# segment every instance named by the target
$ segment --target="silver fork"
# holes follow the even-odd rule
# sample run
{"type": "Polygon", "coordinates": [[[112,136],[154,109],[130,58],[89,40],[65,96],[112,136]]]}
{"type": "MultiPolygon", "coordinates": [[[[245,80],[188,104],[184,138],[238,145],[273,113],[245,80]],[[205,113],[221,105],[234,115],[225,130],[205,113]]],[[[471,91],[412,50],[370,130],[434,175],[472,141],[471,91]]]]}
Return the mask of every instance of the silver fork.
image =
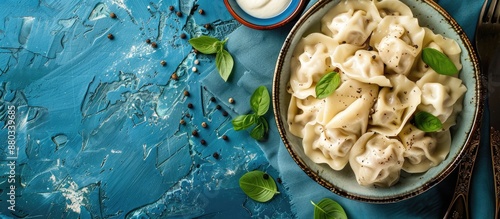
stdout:
{"type": "MultiPolygon", "coordinates": [[[[477,24],[475,41],[480,60],[482,74],[480,79],[482,83],[491,97],[495,91],[500,93],[499,86],[500,82],[492,87],[492,80],[488,81],[489,75],[496,70],[500,69],[497,63],[500,63],[500,47],[496,46],[500,43],[500,3],[496,0],[485,0],[477,24]],[[493,57],[498,57],[494,62],[492,59],[493,57]]],[[[464,157],[460,165],[458,177],[454,196],[444,218],[469,218],[468,200],[470,183],[475,161],[479,146],[480,132],[477,129],[469,151],[464,157]]],[[[495,191],[496,203],[495,218],[499,218],[499,209],[500,175],[500,148],[494,146],[500,144],[500,132],[491,126],[490,134],[490,138],[495,184],[495,191]]],[[[500,128],[500,115],[498,116],[491,116],[490,118],[491,124],[497,124],[500,128]],[[494,122],[491,118],[496,118],[494,122]]],[[[489,101],[494,101],[493,98],[487,98],[488,95],[481,95],[489,101]]],[[[494,105],[498,105],[498,103],[491,103],[494,105]]],[[[499,112],[492,112],[498,114],[499,112]]]]}
{"type": "Polygon", "coordinates": [[[489,0],[485,0],[479,18],[476,31],[476,45],[480,60],[483,74],[482,75],[487,77],[487,81],[486,85],[487,91],[486,100],[488,105],[490,128],[490,146],[493,169],[493,174],[495,193],[495,218],[500,218],[500,142],[500,106],[498,102],[500,93],[500,21],[500,4],[497,0],[493,0],[488,4],[489,0]]]}

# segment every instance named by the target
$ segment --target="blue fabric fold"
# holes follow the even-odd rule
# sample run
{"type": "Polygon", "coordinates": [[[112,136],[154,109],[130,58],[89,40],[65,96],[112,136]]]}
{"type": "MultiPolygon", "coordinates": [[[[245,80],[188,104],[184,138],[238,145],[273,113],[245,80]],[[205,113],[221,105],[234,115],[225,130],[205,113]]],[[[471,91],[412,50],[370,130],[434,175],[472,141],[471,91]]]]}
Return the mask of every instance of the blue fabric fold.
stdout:
{"type": "MultiPolygon", "coordinates": [[[[313,214],[313,208],[310,201],[317,202],[323,198],[327,197],[337,201],[343,206],[349,218],[442,218],[451,200],[456,180],[456,171],[439,184],[426,192],[413,198],[400,202],[388,204],[373,204],[360,202],[344,198],[334,194],[311,179],[296,165],[281,141],[275,123],[272,112],[268,112],[266,115],[271,127],[268,141],[259,143],[271,165],[278,170],[291,198],[291,203],[297,218],[311,218],[313,214]]],[[[232,96],[242,100],[249,99],[254,89],[261,85],[265,85],[271,91],[274,69],[280,49],[292,25],[288,25],[281,28],[269,31],[260,31],[241,26],[228,36],[227,48],[235,59],[235,69],[228,83],[224,83],[215,69],[203,81],[204,86],[230,108],[234,110],[233,115],[243,114],[251,111],[246,101],[240,104],[227,104],[227,99],[232,96]]],[[[488,159],[487,141],[483,141],[480,147],[479,156],[483,161],[476,164],[478,175],[472,190],[475,194],[471,198],[471,212],[472,218],[492,218],[493,200],[491,194],[482,198],[485,190],[482,183],[486,181],[492,182],[492,176],[482,170],[487,168],[488,163],[483,160],[488,159]]],[[[456,19],[470,38],[473,39],[477,19],[482,1],[466,1],[442,0],[437,2],[456,19]]],[[[308,8],[317,1],[313,0],[309,3],[308,8]]],[[[492,187],[491,183],[485,185],[492,187]]]]}

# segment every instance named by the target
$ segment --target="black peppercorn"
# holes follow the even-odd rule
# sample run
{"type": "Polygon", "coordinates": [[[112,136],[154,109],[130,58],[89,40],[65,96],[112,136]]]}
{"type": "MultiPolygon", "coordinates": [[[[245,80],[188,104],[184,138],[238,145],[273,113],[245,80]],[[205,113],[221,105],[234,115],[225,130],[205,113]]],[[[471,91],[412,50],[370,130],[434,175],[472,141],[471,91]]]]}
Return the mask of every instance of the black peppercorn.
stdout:
{"type": "Polygon", "coordinates": [[[216,100],[216,98],[215,97],[211,97],[210,100],[211,102],[215,102],[216,100]]]}
{"type": "Polygon", "coordinates": [[[220,155],[216,152],[214,152],[213,155],[214,158],[217,159],[218,159],[220,155]]]}
{"type": "Polygon", "coordinates": [[[193,108],[193,104],[192,103],[188,103],[187,107],[189,108],[193,108]]]}
{"type": "Polygon", "coordinates": [[[145,43],[146,42],[148,44],[152,43],[151,42],[151,40],[150,39],[146,39],[145,43]]]}
{"type": "Polygon", "coordinates": [[[263,178],[266,180],[269,179],[269,175],[267,174],[263,174],[263,178]]]}
{"type": "Polygon", "coordinates": [[[156,42],[152,42],[151,45],[152,48],[157,48],[157,43],[156,42]]]}
{"type": "Polygon", "coordinates": [[[159,63],[163,66],[165,66],[167,64],[166,61],[163,60],[159,63]]]}
{"type": "Polygon", "coordinates": [[[220,105],[216,105],[216,109],[219,110],[222,108],[220,105]]]}
{"type": "Polygon", "coordinates": [[[185,39],[187,37],[185,33],[181,33],[180,36],[181,39],[185,39]]]}
{"type": "Polygon", "coordinates": [[[192,133],[192,135],[196,137],[197,135],[198,137],[198,131],[197,130],[193,130],[192,133]]]}
{"type": "Polygon", "coordinates": [[[169,10],[172,11],[175,9],[174,6],[169,6],[169,10]]]}
{"type": "Polygon", "coordinates": [[[176,11],[176,14],[178,17],[182,17],[182,12],[178,11],[177,13],[176,11]]]}
{"type": "Polygon", "coordinates": [[[203,145],[206,145],[206,141],[203,139],[199,142],[203,145]]]}
{"type": "Polygon", "coordinates": [[[222,115],[225,117],[229,115],[228,114],[226,111],[222,111],[222,115]]]}
{"type": "Polygon", "coordinates": [[[211,24],[208,24],[208,23],[204,25],[205,29],[211,29],[212,28],[211,24]]]}
{"type": "Polygon", "coordinates": [[[115,37],[111,34],[108,34],[107,37],[108,39],[113,40],[114,38],[115,37]]]}
{"type": "Polygon", "coordinates": [[[223,135],[222,138],[224,140],[228,140],[228,136],[227,135],[223,135]]]}
{"type": "Polygon", "coordinates": [[[198,10],[199,14],[203,15],[204,14],[204,10],[203,9],[199,9],[199,12],[198,10]]]}
{"type": "Polygon", "coordinates": [[[178,75],[175,73],[174,72],[171,76],[172,79],[174,80],[178,80],[178,75]]]}
{"type": "Polygon", "coordinates": [[[183,92],[184,96],[190,96],[190,95],[189,91],[186,90],[183,92]]]}
{"type": "Polygon", "coordinates": [[[111,12],[109,15],[110,17],[114,19],[115,18],[117,17],[115,13],[111,12]]]}

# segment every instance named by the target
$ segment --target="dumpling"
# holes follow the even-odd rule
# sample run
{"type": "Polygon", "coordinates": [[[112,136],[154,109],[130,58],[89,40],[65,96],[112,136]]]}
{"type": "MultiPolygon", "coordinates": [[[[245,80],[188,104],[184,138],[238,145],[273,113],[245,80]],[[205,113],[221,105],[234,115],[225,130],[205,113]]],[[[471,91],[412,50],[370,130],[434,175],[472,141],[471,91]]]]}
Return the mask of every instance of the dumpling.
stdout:
{"type": "Polygon", "coordinates": [[[330,96],[324,99],[325,103],[323,108],[318,117],[318,122],[325,125],[328,129],[339,128],[347,132],[355,134],[359,137],[362,133],[366,132],[368,124],[370,110],[378,93],[378,86],[359,82],[351,79],[342,83],[338,89],[330,96]]]}
{"type": "MultiPolygon", "coordinates": [[[[462,70],[462,65],[460,59],[461,49],[457,42],[453,39],[442,36],[443,35],[433,33],[433,31],[428,28],[424,27],[425,33],[423,44],[423,49],[428,47],[433,48],[443,53],[450,58],[450,60],[454,63],[458,70],[462,70]]],[[[429,69],[430,67],[422,61],[421,55],[419,55],[416,61],[415,65],[410,74],[409,77],[411,80],[416,81],[422,77],[429,69]]]]}
{"type": "Polygon", "coordinates": [[[290,85],[292,90],[297,97],[304,99],[315,94],[314,86],[324,74],[334,70],[335,68],[332,64],[330,54],[332,54],[337,45],[338,45],[332,38],[320,33],[312,33],[301,40],[296,47],[291,60],[291,68],[290,85]]]}
{"type": "Polygon", "coordinates": [[[383,18],[387,16],[408,16],[413,17],[413,14],[410,8],[405,4],[399,0],[383,0],[381,1],[375,1],[375,4],[378,10],[381,17],[383,18]]]}
{"type": "Polygon", "coordinates": [[[309,123],[304,128],[303,146],[305,154],[315,163],[325,163],[335,170],[339,170],[343,169],[349,160],[349,152],[351,148],[357,140],[357,136],[351,133],[346,132],[340,129],[329,129],[319,124],[309,123]]]}
{"type": "Polygon", "coordinates": [[[337,66],[343,71],[343,73],[350,78],[366,83],[376,84],[380,86],[388,87],[392,86],[389,79],[384,75],[384,64],[379,55],[378,52],[374,51],[362,50],[355,46],[349,46],[349,43],[344,45],[340,45],[334,54],[332,58],[335,63],[341,63],[337,66]]]}
{"type": "Polygon", "coordinates": [[[385,87],[380,90],[377,100],[373,107],[374,111],[371,117],[369,131],[373,131],[389,136],[396,136],[411,117],[420,103],[421,99],[421,91],[418,86],[403,75],[392,75],[388,77],[393,85],[392,88],[385,87]]]}
{"type": "Polygon", "coordinates": [[[419,26],[417,19],[409,16],[385,16],[374,31],[369,44],[378,51],[382,60],[386,65],[386,72],[407,75],[410,71],[417,56],[420,53],[425,32],[423,28],[419,26]]]}
{"type": "Polygon", "coordinates": [[[378,16],[378,12],[373,2],[355,0],[350,1],[342,1],[328,12],[326,14],[321,20],[321,31],[327,35],[331,36],[338,43],[346,43],[359,46],[364,45],[373,30],[374,30],[381,18],[378,16]]]}
{"type": "Polygon", "coordinates": [[[418,110],[425,111],[432,114],[440,119],[443,124],[443,129],[447,129],[456,124],[456,118],[459,112],[461,112],[463,105],[463,97],[467,89],[461,79],[451,76],[443,75],[439,74],[432,70],[429,70],[421,79],[416,82],[417,86],[422,90],[421,104],[418,106],[418,110]]]}
{"type": "Polygon", "coordinates": [[[394,185],[399,180],[401,168],[402,168],[404,161],[403,152],[404,154],[404,146],[398,139],[391,139],[383,135],[373,132],[367,132],[359,138],[357,142],[353,146],[350,153],[349,160],[350,165],[356,177],[357,182],[361,185],[366,186],[373,185],[383,187],[388,187],[394,185]]]}
{"type": "Polygon", "coordinates": [[[288,110],[287,119],[290,132],[294,135],[303,138],[303,131],[306,124],[312,122],[316,122],[316,119],[320,111],[320,109],[324,108],[324,101],[315,98],[311,96],[304,99],[300,99],[292,95],[290,102],[288,110]]]}
{"type": "Polygon", "coordinates": [[[426,171],[432,167],[436,166],[444,160],[450,151],[451,141],[451,135],[449,130],[438,132],[426,133],[420,130],[411,124],[407,124],[398,136],[399,136],[405,148],[403,155],[405,159],[402,169],[407,172],[412,173],[421,173],[426,171]]]}

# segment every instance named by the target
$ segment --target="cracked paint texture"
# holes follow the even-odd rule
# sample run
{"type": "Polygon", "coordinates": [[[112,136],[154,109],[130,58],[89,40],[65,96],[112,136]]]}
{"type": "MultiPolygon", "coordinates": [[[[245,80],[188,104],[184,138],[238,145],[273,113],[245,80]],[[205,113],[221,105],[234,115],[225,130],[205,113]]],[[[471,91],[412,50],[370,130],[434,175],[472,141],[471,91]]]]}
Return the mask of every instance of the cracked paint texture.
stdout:
{"type": "Polygon", "coordinates": [[[7,148],[0,147],[0,214],[8,218],[293,218],[285,188],[279,183],[280,194],[268,203],[257,203],[246,197],[238,185],[239,178],[248,171],[260,169],[276,178],[280,175],[270,166],[259,147],[246,132],[235,132],[232,128],[230,116],[224,116],[222,111],[230,108],[217,109],[218,101],[210,100],[213,96],[200,82],[214,70],[214,56],[193,53],[187,39],[201,35],[209,35],[222,39],[239,26],[227,12],[222,1],[181,0],[149,1],[117,0],[95,1],[91,0],[75,1],[58,0],[22,1],[7,0],[0,3],[0,139],[7,139],[8,106],[16,106],[16,144],[18,151],[16,162],[16,211],[8,210],[7,196],[8,184],[7,148]],[[156,49],[145,42],[146,38],[159,45],[156,49]],[[205,10],[204,16],[198,13],[197,8],[205,10]],[[178,81],[171,78],[173,73],[177,73],[178,81]],[[108,33],[114,35],[113,41],[107,38],[108,33]],[[114,19],[110,18],[111,11],[118,16],[114,19]],[[221,135],[227,135],[230,140],[223,140],[221,135]],[[179,37],[183,33],[187,35],[186,40],[179,37]],[[190,71],[193,66],[197,66],[197,72],[190,71]],[[189,97],[182,94],[186,90],[190,92],[189,97]],[[206,29],[204,24],[211,24],[212,28],[206,29]],[[165,66],[159,65],[162,60],[167,61],[165,66]],[[217,159],[212,155],[216,152],[220,155],[217,159]],[[176,11],[182,11],[182,16],[177,16],[176,11]],[[193,64],[195,59],[201,62],[197,65],[193,64]],[[191,135],[195,129],[199,136],[191,135]],[[208,126],[202,127],[201,122],[206,122],[208,126]]]}

